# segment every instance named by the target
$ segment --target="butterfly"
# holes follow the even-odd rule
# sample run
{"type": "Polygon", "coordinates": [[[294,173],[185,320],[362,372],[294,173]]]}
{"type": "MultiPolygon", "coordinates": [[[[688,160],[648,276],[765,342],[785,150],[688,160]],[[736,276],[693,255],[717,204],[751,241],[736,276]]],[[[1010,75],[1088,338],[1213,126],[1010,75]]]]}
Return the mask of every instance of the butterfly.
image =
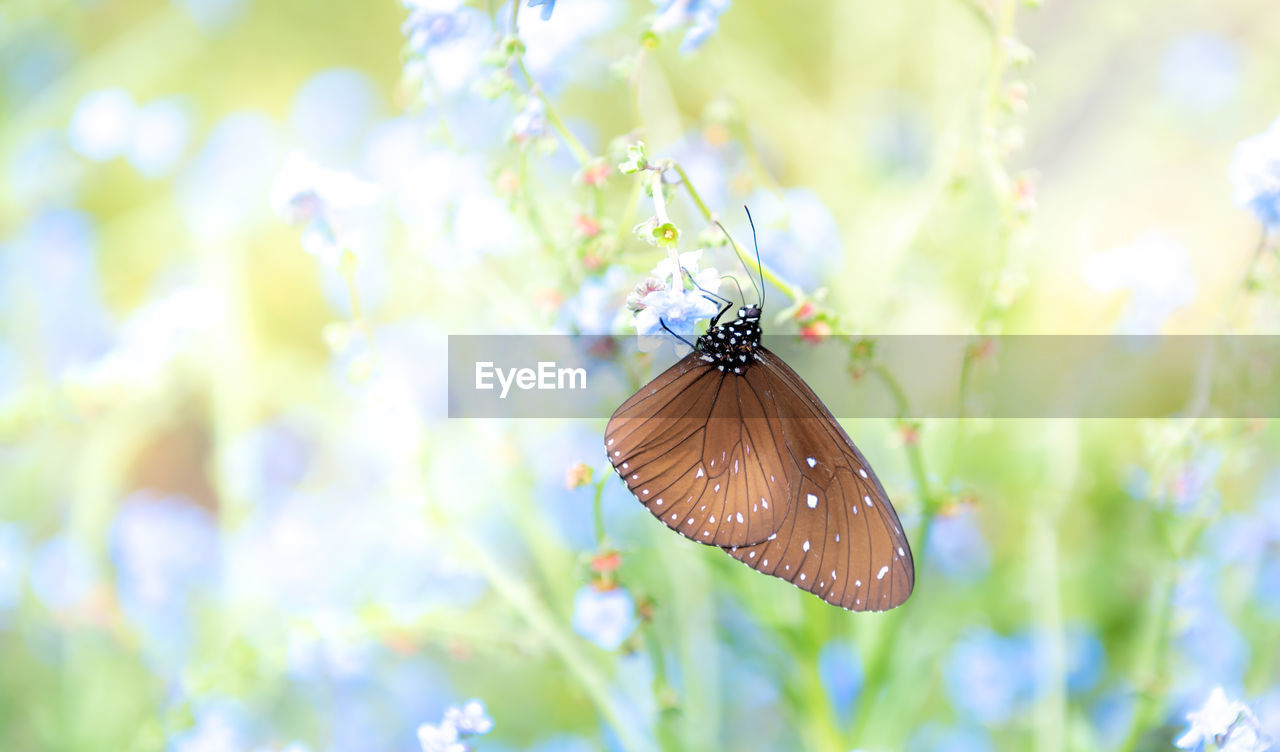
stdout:
{"type": "Polygon", "coordinates": [[[882,611],[901,605],[913,590],[915,573],[911,551],[899,518],[868,462],[824,404],[793,369],[761,343],[762,303],[740,307],[734,320],[720,323],[733,304],[727,301],[692,347],[691,352],[632,396],[614,412],[605,429],[605,446],[609,461],[635,496],[655,518],[690,539],[720,548],[757,571],[787,580],[827,602],[854,611],[882,611]]]}

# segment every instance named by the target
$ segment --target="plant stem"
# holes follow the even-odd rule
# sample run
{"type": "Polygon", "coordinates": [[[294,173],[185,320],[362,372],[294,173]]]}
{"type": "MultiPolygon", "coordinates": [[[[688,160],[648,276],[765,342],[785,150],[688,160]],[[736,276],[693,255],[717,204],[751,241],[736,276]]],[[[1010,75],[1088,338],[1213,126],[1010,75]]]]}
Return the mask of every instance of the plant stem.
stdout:
{"type": "Polygon", "coordinates": [[[595,532],[597,548],[603,548],[606,536],[603,515],[602,500],[605,483],[608,481],[612,474],[607,471],[601,473],[601,477],[595,484],[593,499],[593,511],[595,532]]]}
{"type": "Polygon", "coordinates": [[[529,71],[522,58],[516,57],[516,63],[530,89],[531,95],[538,97],[543,104],[545,116],[548,122],[560,136],[581,166],[588,164],[592,158],[591,152],[586,148],[568,128],[560,117],[550,100],[542,91],[529,71]]]}
{"type": "Polygon", "coordinates": [[[640,730],[633,727],[611,696],[605,679],[591,662],[583,655],[574,641],[560,626],[545,605],[525,585],[514,578],[478,544],[465,534],[455,529],[452,535],[465,549],[497,593],[537,632],[541,635],[561,659],[616,733],[622,747],[627,750],[654,750],[655,746],[640,730]]]}
{"type": "MultiPolygon", "coordinates": [[[[794,300],[805,298],[805,292],[798,286],[788,282],[767,266],[761,262],[757,264],[757,259],[747,253],[735,242],[730,239],[736,254],[749,268],[754,267],[758,268],[762,277],[769,283],[783,291],[786,295],[794,300]]],[[[674,161],[669,161],[670,167],[680,176],[682,184],[706,221],[713,224],[717,218],[704,202],[681,165],[674,161]]]]}

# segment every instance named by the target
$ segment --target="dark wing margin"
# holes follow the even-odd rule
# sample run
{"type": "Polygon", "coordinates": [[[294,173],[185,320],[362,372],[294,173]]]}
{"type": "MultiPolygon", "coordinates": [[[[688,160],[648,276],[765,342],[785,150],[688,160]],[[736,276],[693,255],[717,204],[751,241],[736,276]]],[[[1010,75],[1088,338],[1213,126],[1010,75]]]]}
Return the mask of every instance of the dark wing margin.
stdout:
{"type": "Polygon", "coordinates": [[[764,414],[776,417],[782,437],[790,497],[787,508],[791,511],[774,536],[758,544],[725,547],[729,554],[756,570],[786,580],[832,604],[854,611],[884,611],[904,603],[914,587],[914,565],[910,548],[897,515],[876,475],[843,429],[803,380],[778,357],[762,347],[756,351],[756,362],[739,380],[765,404],[764,414]]]}
{"type": "Polygon", "coordinates": [[[788,513],[788,457],[778,415],[771,413],[778,403],[749,388],[742,376],[720,372],[696,351],[686,356],[622,404],[612,415],[605,430],[605,449],[610,462],[636,498],[665,525],[698,542],[719,546],[742,546],[760,543],[776,532],[788,513]]]}

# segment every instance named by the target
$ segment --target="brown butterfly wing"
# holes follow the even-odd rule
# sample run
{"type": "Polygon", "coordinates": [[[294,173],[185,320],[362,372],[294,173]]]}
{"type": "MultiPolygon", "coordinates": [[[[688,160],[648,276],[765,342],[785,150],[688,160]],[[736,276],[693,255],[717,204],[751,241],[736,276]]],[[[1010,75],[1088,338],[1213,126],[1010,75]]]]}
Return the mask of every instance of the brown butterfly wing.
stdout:
{"type": "Polygon", "coordinates": [[[764,404],[766,414],[778,415],[790,495],[785,504],[772,505],[791,510],[773,537],[756,545],[727,547],[730,554],[758,571],[784,579],[832,604],[856,611],[882,611],[904,603],[914,586],[914,566],[910,549],[896,513],[868,463],[821,401],[793,370],[763,346],[756,351],[756,363],[738,379],[764,404]]]}
{"type": "Polygon", "coordinates": [[[705,544],[730,547],[761,543],[777,530],[787,515],[787,460],[779,415],[768,412],[778,404],[750,389],[741,376],[726,373],[709,364],[696,350],[659,376],[617,409],[606,426],[605,445],[610,462],[636,497],[656,517],[681,534],[705,544]]]}

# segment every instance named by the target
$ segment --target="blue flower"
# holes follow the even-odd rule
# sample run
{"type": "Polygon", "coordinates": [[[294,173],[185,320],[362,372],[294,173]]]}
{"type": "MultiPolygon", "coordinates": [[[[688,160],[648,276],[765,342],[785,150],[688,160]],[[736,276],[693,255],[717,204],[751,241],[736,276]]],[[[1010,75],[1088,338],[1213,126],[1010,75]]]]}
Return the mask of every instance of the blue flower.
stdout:
{"type": "Polygon", "coordinates": [[[1208,561],[1193,561],[1180,573],[1173,600],[1175,639],[1179,655],[1178,692],[1184,695],[1188,692],[1202,692],[1218,683],[1240,684],[1243,679],[1249,658],[1249,645],[1224,612],[1218,593],[1218,585],[1208,561]]]}
{"type": "Polygon", "coordinates": [[[818,653],[818,673],[827,697],[837,714],[846,722],[851,718],[854,703],[863,684],[863,672],[860,655],[850,642],[839,640],[833,640],[826,643],[818,653]]]}
{"type": "Polygon", "coordinates": [[[575,596],[572,626],[578,634],[606,650],[616,650],[634,631],[638,622],[635,612],[635,603],[630,593],[624,588],[619,587],[602,591],[589,584],[579,589],[575,596]]]}
{"type": "Polygon", "coordinates": [[[1266,131],[1244,140],[1237,145],[1229,169],[1229,174],[1233,189],[1233,200],[1238,205],[1250,209],[1268,230],[1280,229],[1280,117],[1266,131]]]}
{"type": "Polygon", "coordinates": [[[658,33],[669,31],[677,27],[687,25],[688,29],[680,47],[681,52],[687,54],[697,50],[718,28],[719,16],[730,6],[730,0],[654,0],[658,6],[658,12],[652,24],[652,30],[658,33]]]}
{"type": "Polygon", "coordinates": [[[300,137],[303,147],[311,154],[323,159],[344,161],[355,155],[363,146],[365,137],[384,108],[384,103],[376,83],[364,72],[348,68],[333,68],[313,75],[299,89],[293,100],[289,118],[293,129],[300,137]]]}
{"type": "MultiPolygon", "coordinates": [[[[761,190],[753,193],[748,202],[758,235],[758,244],[763,262],[778,271],[782,276],[803,287],[810,288],[817,286],[832,273],[844,254],[842,240],[837,223],[822,198],[813,190],[805,187],[785,190],[780,198],[772,192],[761,190]]],[[[743,215],[733,228],[735,239],[750,252],[751,228],[743,215]]]]}
{"type": "Polygon", "coordinates": [[[987,734],[981,729],[963,726],[948,727],[937,723],[928,723],[913,733],[907,744],[907,752],[991,752],[993,746],[987,734]]]}
{"type": "Polygon", "coordinates": [[[989,630],[983,629],[964,636],[953,647],[944,667],[945,685],[949,699],[954,707],[971,715],[980,722],[996,724],[1006,722],[1023,699],[1030,677],[1026,653],[1017,640],[1003,637],[989,630]]]}
{"type": "Polygon", "coordinates": [[[38,214],[25,225],[0,258],[0,310],[12,315],[20,311],[34,319],[38,353],[33,359],[57,375],[88,366],[109,350],[111,320],[102,302],[95,259],[96,232],[91,215],[79,211],[56,209],[38,214]]]}
{"type": "Polygon", "coordinates": [[[433,101],[437,92],[452,96],[468,90],[482,69],[482,57],[492,44],[492,25],[486,15],[477,9],[463,6],[460,0],[402,0],[411,13],[401,29],[414,56],[406,67],[406,75],[424,81],[422,97],[433,101]]]}
{"type": "Polygon", "coordinates": [[[562,306],[560,318],[571,326],[574,331],[585,334],[607,334],[613,332],[623,309],[628,273],[621,266],[612,266],[601,276],[589,278],[583,282],[577,293],[562,306]]]}
{"type": "MultiPolygon", "coordinates": [[[[632,321],[639,338],[639,349],[644,352],[653,352],[671,337],[667,329],[687,337],[693,334],[698,322],[713,317],[722,306],[707,294],[717,292],[720,285],[720,274],[713,268],[699,270],[700,251],[678,254],[678,263],[667,257],[658,263],[647,280],[628,296],[628,306],[636,313],[632,321]],[[703,289],[685,289],[685,271],[692,275],[696,284],[703,289]]],[[[677,343],[676,348],[678,352],[688,347],[677,343]]]]}
{"type": "Polygon", "coordinates": [[[1201,32],[1192,32],[1173,40],[1165,49],[1160,72],[1160,84],[1163,94],[1174,102],[1190,110],[1211,111],[1220,109],[1231,102],[1239,89],[1240,77],[1240,65],[1238,53],[1230,41],[1216,34],[1201,32]]]}
{"type": "Polygon", "coordinates": [[[1123,685],[1106,690],[1093,705],[1090,714],[1093,728],[1100,746],[1104,748],[1116,748],[1123,742],[1130,729],[1137,702],[1137,693],[1131,686],[1123,685]]]}
{"type": "Polygon", "coordinates": [[[973,581],[984,575],[989,569],[991,556],[989,548],[977,523],[976,514],[963,508],[958,514],[937,516],[929,528],[926,546],[928,553],[926,560],[946,578],[961,581],[973,581]]]}
{"type": "Polygon", "coordinates": [[[191,642],[192,601],[212,581],[217,569],[217,529],[208,513],[187,500],[176,497],[159,499],[137,494],[122,502],[111,530],[111,552],[117,575],[117,589],[123,610],[143,634],[144,652],[164,666],[178,666],[191,642]]]}
{"type": "Polygon", "coordinates": [[[47,541],[36,550],[30,565],[30,583],[35,596],[50,610],[69,609],[82,603],[89,594],[96,581],[95,567],[84,548],[65,536],[57,536],[47,541]]]}
{"type": "Polygon", "coordinates": [[[242,17],[250,4],[251,0],[175,0],[175,2],[185,8],[198,28],[206,34],[214,34],[225,30],[232,25],[242,17]]]}
{"type": "Polygon", "coordinates": [[[402,25],[401,30],[413,51],[419,54],[425,54],[431,47],[460,38],[467,32],[474,17],[463,9],[461,0],[403,0],[403,4],[410,12],[409,16],[402,25]]]}
{"type": "Polygon", "coordinates": [[[528,0],[528,7],[533,7],[542,6],[541,17],[544,21],[550,19],[555,7],[556,0],[528,0]]]}

